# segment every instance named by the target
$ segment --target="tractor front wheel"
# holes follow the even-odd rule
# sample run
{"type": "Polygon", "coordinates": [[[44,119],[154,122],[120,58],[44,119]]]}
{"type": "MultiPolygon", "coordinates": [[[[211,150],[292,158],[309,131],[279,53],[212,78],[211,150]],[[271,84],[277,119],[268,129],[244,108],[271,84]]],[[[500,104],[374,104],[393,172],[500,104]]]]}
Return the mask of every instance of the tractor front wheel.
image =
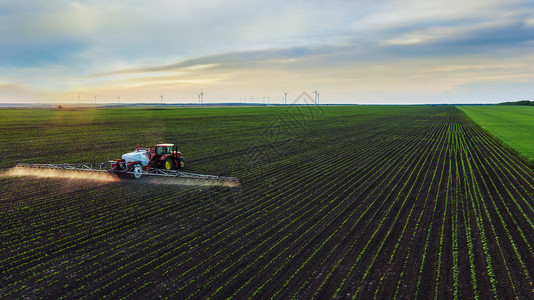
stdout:
{"type": "Polygon", "coordinates": [[[185,159],[181,157],[180,156],[178,163],[178,168],[181,169],[185,167],[185,159]]]}
{"type": "Polygon", "coordinates": [[[165,160],[164,165],[165,169],[168,170],[172,170],[173,168],[173,163],[172,158],[169,157],[165,160]]]}

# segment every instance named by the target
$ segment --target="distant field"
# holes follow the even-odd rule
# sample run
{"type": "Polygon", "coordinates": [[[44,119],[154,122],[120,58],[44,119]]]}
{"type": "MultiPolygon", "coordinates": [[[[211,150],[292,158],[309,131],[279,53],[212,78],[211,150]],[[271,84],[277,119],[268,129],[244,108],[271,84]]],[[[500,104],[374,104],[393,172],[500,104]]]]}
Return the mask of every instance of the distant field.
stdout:
{"type": "Polygon", "coordinates": [[[517,151],[532,163],[534,162],[534,107],[526,106],[504,106],[496,105],[494,106],[460,106],[458,107],[483,128],[502,141],[517,151]]]}
{"type": "Polygon", "coordinates": [[[0,176],[0,299],[77,299],[81,298],[142,299],[166,298],[173,299],[438,299],[534,299],[534,169],[454,106],[365,106],[335,107],[297,106],[289,107],[139,109],[135,108],[51,110],[0,110],[0,174],[19,163],[105,162],[135,148],[165,141],[177,143],[187,162],[186,171],[240,178],[241,188],[173,184],[124,178],[110,182],[70,179],[0,176]]]}

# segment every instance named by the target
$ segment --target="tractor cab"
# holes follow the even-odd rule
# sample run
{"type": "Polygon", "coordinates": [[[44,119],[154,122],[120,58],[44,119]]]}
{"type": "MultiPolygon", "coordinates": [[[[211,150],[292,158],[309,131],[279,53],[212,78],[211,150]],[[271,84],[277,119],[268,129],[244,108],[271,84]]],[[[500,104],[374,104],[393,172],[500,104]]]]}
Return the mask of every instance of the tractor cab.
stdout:
{"type": "Polygon", "coordinates": [[[160,144],[155,146],[155,155],[160,156],[162,156],[166,154],[171,154],[176,151],[175,146],[172,144],[160,144]]]}
{"type": "Polygon", "coordinates": [[[174,144],[163,143],[161,144],[157,144],[151,152],[150,150],[150,165],[154,168],[163,168],[168,170],[182,168],[185,166],[185,161],[181,155],[177,148],[174,144]]]}

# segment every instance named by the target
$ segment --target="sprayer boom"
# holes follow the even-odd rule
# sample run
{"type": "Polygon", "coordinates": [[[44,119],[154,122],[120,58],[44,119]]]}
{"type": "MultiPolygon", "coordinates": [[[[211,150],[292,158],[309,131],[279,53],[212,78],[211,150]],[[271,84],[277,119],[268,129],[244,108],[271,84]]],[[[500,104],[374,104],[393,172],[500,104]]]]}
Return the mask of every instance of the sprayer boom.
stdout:
{"type": "Polygon", "coordinates": [[[62,164],[36,164],[18,163],[15,167],[33,168],[46,169],[53,169],[68,170],[79,171],[102,172],[108,172],[109,170],[106,165],[107,164],[101,163],[99,164],[95,163],[91,163],[87,164],[83,163],[77,164],[70,164],[66,163],[62,164]]]}
{"type": "Polygon", "coordinates": [[[18,163],[15,167],[24,168],[53,169],[74,171],[91,172],[99,172],[114,173],[118,175],[124,175],[126,174],[131,175],[136,178],[140,178],[142,174],[148,176],[173,177],[187,178],[194,179],[213,180],[228,181],[238,183],[238,179],[234,177],[227,177],[223,176],[209,175],[185,172],[174,170],[161,169],[148,167],[140,168],[127,168],[123,170],[119,170],[113,167],[116,161],[110,161],[108,166],[106,163],[85,163],[71,164],[67,163],[61,164],[36,164],[18,163]]]}

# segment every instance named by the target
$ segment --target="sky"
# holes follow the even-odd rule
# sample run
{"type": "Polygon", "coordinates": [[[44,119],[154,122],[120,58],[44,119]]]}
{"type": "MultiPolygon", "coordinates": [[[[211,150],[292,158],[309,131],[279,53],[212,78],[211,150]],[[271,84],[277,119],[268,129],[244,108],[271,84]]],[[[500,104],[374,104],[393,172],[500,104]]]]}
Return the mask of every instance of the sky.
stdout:
{"type": "Polygon", "coordinates": [[[288,104],[297,101],[304,91],[311,95],[318,88],[320,103],[387,104],[454,103],[489,103],[534,99],[534,0],[394,0],[366,1],[272,0],[268,1],[240,0],[185,1],[181,0],[118,0],[114,1],[94,0],[67,1],[63,0],[0,0],[0,103],[126,103],[143,102],[186,103],[197,102],[201,90],[206,103],[232,102],[281,103],[286,91],[288,104]]]}

